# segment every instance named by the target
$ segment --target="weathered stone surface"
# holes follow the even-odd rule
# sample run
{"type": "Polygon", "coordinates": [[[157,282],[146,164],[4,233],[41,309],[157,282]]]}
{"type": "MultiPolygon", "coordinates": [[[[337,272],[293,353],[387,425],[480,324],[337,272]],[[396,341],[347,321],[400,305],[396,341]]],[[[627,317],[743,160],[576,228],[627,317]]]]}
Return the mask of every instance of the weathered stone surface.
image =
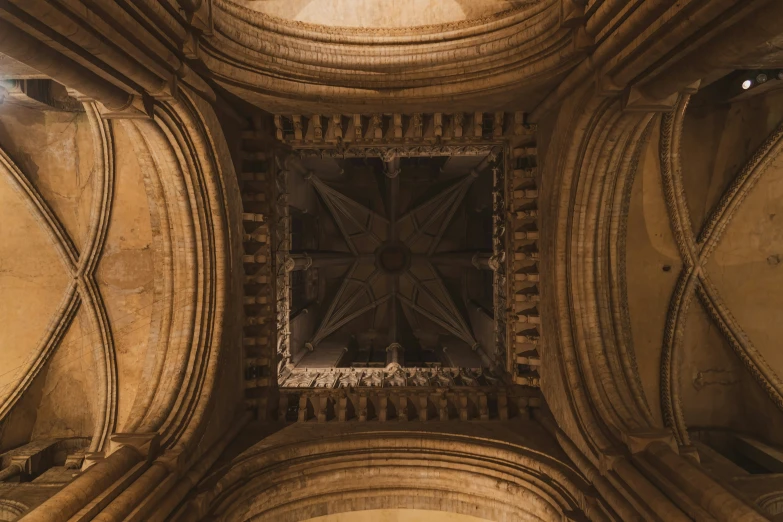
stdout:
{"type": "Polygon", "coordinates": [[[760,0],[645,1],[509,0],[173,0],[139,2],[14,0],[0,3],[0,415],[0,520],[193,521],[208,519],[349,522],[357,516],[489,521],[778,520],[783,503],[783,358],[781,351],[783,100],[781,90],[783,3],[760,0]],[[348,258],[358,266],[345,293],[348,258]]]}

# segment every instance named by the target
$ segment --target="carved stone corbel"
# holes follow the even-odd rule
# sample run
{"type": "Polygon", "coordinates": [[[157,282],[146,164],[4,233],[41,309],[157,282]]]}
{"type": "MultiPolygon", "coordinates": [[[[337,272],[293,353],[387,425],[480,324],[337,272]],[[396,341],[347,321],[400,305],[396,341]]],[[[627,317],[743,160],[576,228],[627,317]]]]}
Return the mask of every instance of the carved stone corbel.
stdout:
{"type": "Polygon", "coordinates": [[[363,139],[362,118],[361,114],[353,114],[354,140],[359,141],[363,139]]]}
{"type": "Polygon", "coordinates": [[[459,112],[453,114],[451,118],[452,120],[453,134],[455,138],[462,138],[463,134],[464,114],[459,112]]]}
{"type": "Polygon", "coordinates": [[[309,419],[307,419],[307,407],[308,395],[302,394],[299,399],[298,422],[304,422],[309,419]]]}
{"type": "Polygon", "coordinates": [[[348,400],[346,394],[341,394],[338,398],[337,411],[337,415],[338,421],[344,422],[346,421],[347,407],[347,402],[348,400]]]}
{"type": "Polygon", "coordinates": [[[419,421],[428,421],[428,396],[425,394],[420,394],[419,397],[418,413],[418,417],[419,421]]]}
{"type": "Polygon", "coordinates": [[[313,137],[314,141],[319,141],[319,142],[323,140],[323,132],[321,116],[317,114],[311,116],[311,124],[313,131],[313,137]]]}
{"type": "Polygon", "coordinates": [[[504,124],[505,113],[501,111],[494,113],[493,126],[493,136],[497,138],[502,137],[504,124]]]}
{"type": "Polygon", "coordinates": [[[438,398],[439,414],[439,420],[443,421],[447,421],[449,419],[448,408],[448,401],[445,393],[441,393],[438,398]]]}
{"type": "Polygon", "coordinates": [[[383,138],[382,115],[377,113],[372,115],[370,121],[370,130],[372,138],[376,140],[379,140],[383,138]]]}
{"type": "Polygon", "coordinates": [[[477,138],[481,138],[483,135],[483,112],[475,112],[473,122],[473,137],[477,138]]]}
{"type": "Polygon", "coordinates": [[[332,135],[336,141],[341,142],[343,139],[342,114],[333,114],[332,117],[332,135]]]}
{"type": "Polygon", "coordinates": [[[461,393],[458,395],[459,407],[459,416],[461,421],[468,421],[468,398],[465,393],[461,393]]]}
{"type": "Polygon", "coordinates": [[[519,136],[524,134],[526,129],[525,128],[525,116],[524,112],[518,111],[514,113],[514,135],[519,136]]]}
{"type": "Polygon", "coordinates": [[[302,119],[301,115],[292,115],[292,121],[294,129],[294,139],[300,142],[303,138],[303,130],[302,119]]]}
{"type": "Polygon", "coordinates": [[[403,135],[402,114],[396,113],[393,116],[393,130],[394,134],[393,135],[395,139],[402,139],[403,135]]]}
{"type": "Polygon", "coordinates": [[[378,419],[380,422],[384,422],[387,420],[388,410],[388,395],[382,394],[379,398],[378,419]]]}
{"type": "Polygon", "coordinates": [[[274,115],[273,120],[276,131],[276,139],[282,142],[284,140],[284,136],[282,120],[282,115],[274,115]]]}
{"type": "Polygon", "coordinates": [[[423,119],[421,113],[415,113],[411,116],[410,123],[410,133],[411,137],[416,138],[421,138],[423,134],[423,119]]]}
{"type": "Polygon", "coordinates": [[[360,395],[359,398],[358,421],[363,422],[367,421],[368,416],[367,405],[367,395],[360,395]]]}

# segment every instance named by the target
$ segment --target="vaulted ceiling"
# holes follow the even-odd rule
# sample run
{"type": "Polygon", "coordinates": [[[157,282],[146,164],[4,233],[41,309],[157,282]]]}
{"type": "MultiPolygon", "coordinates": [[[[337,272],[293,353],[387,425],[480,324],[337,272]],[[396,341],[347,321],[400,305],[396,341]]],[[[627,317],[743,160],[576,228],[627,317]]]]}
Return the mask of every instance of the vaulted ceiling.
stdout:
{"type": "Polygon", "coordinates": [[[783,170],[783,3],[767,0],[121,0],[7,0],[0,3],[0,213],[0,318],[9,318],[0,329],[0,484],[3,495],[40,473],[20,451],[57,440],[58,489],[80,472],[92,495],[51,497],[61,518],[104,509],[103,518],[170,516],[189,521],[230,512],[240,520],[283,513],[298,519],[327,513],[328,494],[367,508],[377,495],[395,501],[377,508],[429,507],[496,518],[623,520],[758,520],[761,512],[780,517],[780,478],[750,476],[783,469],[776,445],[783,445],[783,359],[781,355],[783,170]],[[298,426],[264,443],[274,420],[298,426]],[[116,489],[97,487],[107,467],[116,489]],[[764,459],[743,466],[754,451],[764,459]]]}
{"type": "MultiPolygon", "coordinates": [[[[482,367],[480,352],[494,353],[494,338],[483,335],[484,347],[475,332],[493,328],[492,272],[487,265],[492,252],[492,195],[493,173],[485,156],[403,158],[385,165],[380,158],[305,159],[306,177],[289,178],[295,232],[291,252],[309,257],[318,274],[295,288],[294,300],[302,305],[314,302],[310,312],[319,318],[312,329],[294,320],[292,334],[297,339],[306,339],[309,350],[335,345],[360,352],[341,362],[386,363],[385,349],[394,342],[403,345],[406,365],[420,365],[429,361],[455,366],[482,367]],[[434,352],[440,347],[451,347],[449,353],[463,364],[448,364],[448,359],[434,352]],[[468,314],[468,308],[481,309],[484,317],[468,314]]],[[[301,362],[306,365],[319,359],[314,354],[301,362]]]]}

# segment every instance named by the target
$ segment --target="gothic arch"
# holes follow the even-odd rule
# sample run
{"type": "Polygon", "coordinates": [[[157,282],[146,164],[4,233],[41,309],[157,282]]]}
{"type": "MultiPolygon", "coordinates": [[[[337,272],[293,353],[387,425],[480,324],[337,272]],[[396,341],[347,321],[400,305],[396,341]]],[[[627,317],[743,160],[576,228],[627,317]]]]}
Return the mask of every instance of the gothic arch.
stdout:
{"type": "Polygon", "coordinates": [[[578,55],[573,32],[560,26],[560,2],[552,0],[533,1],[480,19],[409,28],[332,27],[274,18],[233,0],[217,0],[213,3],[215,32],[202,43],[204,61],[221,84],[235,93],[280,112],[301,113],[303,105],[310,107],[303,113],[321,113],[325,106],[341,105],[345,112],[383,111],[388,100],[429,111],[446,94],[467,104],[461,107],[486,105],[487,96],[519,103],[526,97],[518,90],[524,81],[525,92],[533,85],[551,85],[578,55]],[[269,60],[281,53],[284,59],[269,60]],[[464,74],[465,67],[471,68],[471,74],[464,74]]]}
{"type": "Polygon", "coordinates": [[[564,386],[574,391],[566,404],[552,404],[554,416],[563,415],[577,420],[576,424],[564,422],[566,432],[598,466],[598,453],[626,440],[626,433],[654,430],[656,426],[640,384],[630,336],[625,284],[625,224],[629,195],[639,156],[653,117],[652,113],[629,113],[622,111],[620,100],[597,97],[588,91],[563,108],[557,122],[557,133],[562,137],[550,145],[543,178],[553,180],[545,186],[544,196],[554,224],[542,247],[542,261],[555,276],[545,282],[550,297],[543,305],[557,308],[541,315],[552,319],[545,325],[544,340],[551,345],[541,351],[551,362],[543,365],[542,388],[564,386]]]}
{"type": "Polygon", "coordinates": [[[613,520],[609,508],[595,497],[584,478],[567,463],[538,450],[488,438],[440,433],[433,431],[407,431],[383,430],[303,440],[273,446],[261,444],[245,452],[215,477],[206,481],[211,486],[194,498],[176,515],[175,520],[200,520],[210,516],[222,521],[294,521],[320,515],[369,509],[426,509],[472,515],[495,521],[550,521],[570,519],[582,510],[593,521],[613,520]]]}
{"type": "Polygon", "coordinates": [[[160,316],[152,333],[167,349],[149,351],[145,366],[145,386],[135,399],[128,431],[162,432],[164,446],[197,443],[205,428],[204,418],[214,403],[215,377],[229,356],[224,353],[240,343],[241,326],[228,295],[239,291],[241,267],[241,234],[233,167],[222,135],[214,136],[217,125],[214,113],[204,102],[183,90],[178,100],[156,105],[154,119],[131,119],[122,121],[133,142],[145,175],[145,183],[157,223],[157,248],[161,261],[160,316]]]}

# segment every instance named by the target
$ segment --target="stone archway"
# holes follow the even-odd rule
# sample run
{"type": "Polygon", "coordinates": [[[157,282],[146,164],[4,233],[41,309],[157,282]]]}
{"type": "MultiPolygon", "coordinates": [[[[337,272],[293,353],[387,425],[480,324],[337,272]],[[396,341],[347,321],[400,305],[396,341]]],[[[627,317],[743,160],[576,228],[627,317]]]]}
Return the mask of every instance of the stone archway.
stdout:
{"type": "Polygon", "coordinates": [[[237,522],[293,522],[326,516],[375,510],[401,511],[415,509],[498,522],[570,520],[583,511],[589,520],[611,520],[611,509],[593,496],[587,482],[574,470],[566,457],[536,437],[536,424],[517,426],[516,431],[508,432],[499,424],[484,423],[459,435],[440,429],[437,423],[429,423],[425,429],[390,425],[380,429],[367,425],[319,425],[318,437],[308,424],[293,425],[260,442],[233,460],[224,473],[207,481],[204,489],[180,510],[173,519],[179,521],[204,519],[237,522]],[[512,435],[526,432],[524,439],[512,435]]]}

